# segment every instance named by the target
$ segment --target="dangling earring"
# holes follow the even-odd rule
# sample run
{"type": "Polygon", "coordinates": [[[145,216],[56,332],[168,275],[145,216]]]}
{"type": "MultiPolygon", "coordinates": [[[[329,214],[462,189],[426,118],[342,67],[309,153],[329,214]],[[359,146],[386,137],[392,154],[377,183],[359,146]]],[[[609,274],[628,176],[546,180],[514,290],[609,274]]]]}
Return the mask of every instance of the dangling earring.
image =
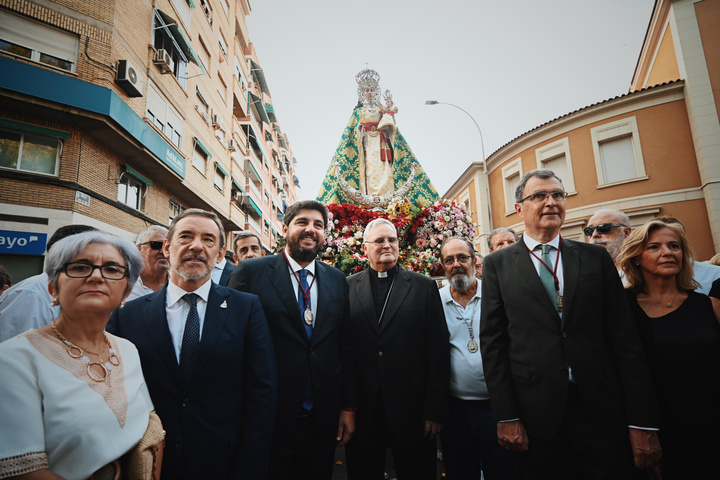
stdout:
{"type": "Polygon", "coordinates": [[[125,305],[125,301],[123,301],[125,300],[121,301],[120,308],[123,308],[125,305]]]}

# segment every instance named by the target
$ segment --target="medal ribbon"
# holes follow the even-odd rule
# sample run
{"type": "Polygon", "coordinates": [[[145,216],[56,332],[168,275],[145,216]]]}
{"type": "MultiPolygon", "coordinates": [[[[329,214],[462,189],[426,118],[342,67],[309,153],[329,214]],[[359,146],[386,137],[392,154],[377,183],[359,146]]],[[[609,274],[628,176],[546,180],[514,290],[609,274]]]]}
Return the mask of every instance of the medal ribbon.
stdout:
{"type": "Polygon", "coordinates": [[[313,274],[313,278],[307,290],[304,289],[294,269],[293,271],[286,253],[283,249],[283,253],[294,277],[298,284],[303,297],[305,307],[306,311],[309,307],[310,297],[310,292],[313,285],[316,279],[316,275],[313,274]]]}
{"type": "Polygon", "coordinates": [[[553,269],[542,260],[531,250],[526,246],[531,255],[537,259],[553,276],[555,289],[559,296],[559,280],[557,274],[557,270],[560,258],[561,240],[558,245],[558,251],[554,267],[553,269]]]}

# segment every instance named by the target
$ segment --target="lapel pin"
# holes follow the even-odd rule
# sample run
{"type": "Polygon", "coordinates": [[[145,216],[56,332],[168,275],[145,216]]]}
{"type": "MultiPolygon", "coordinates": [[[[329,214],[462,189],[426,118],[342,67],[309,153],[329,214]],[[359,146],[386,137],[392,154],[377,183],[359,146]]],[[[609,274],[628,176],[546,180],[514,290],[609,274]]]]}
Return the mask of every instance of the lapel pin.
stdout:
{"type": "Polygon", "coordinates": [[[225,309],[227,308],[227,302],[225,299],[220,306],[220,308],[225,309]]]}

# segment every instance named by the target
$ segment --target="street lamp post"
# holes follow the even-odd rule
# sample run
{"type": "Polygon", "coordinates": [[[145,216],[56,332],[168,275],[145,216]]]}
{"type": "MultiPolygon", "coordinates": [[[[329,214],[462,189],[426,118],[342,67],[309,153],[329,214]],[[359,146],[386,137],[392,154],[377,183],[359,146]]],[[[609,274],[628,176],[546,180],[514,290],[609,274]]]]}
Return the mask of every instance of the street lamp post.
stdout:
{"type": "Polygon", "coordinates": [[[491,205],[487,167],[485,154],[483,137],[482,132],[478,124],[472,115],[461,107],[450,103],[442,102],[435,100],[427,100],[424,105],[448,105],[457,108],[467,115],[474,123],[480,135],[483,167],[483,172],[485,179],[485,187],[487,196],[488,222],[489,229],[485,233],[489,234],[492,229],[492,216],[491,205]]]}

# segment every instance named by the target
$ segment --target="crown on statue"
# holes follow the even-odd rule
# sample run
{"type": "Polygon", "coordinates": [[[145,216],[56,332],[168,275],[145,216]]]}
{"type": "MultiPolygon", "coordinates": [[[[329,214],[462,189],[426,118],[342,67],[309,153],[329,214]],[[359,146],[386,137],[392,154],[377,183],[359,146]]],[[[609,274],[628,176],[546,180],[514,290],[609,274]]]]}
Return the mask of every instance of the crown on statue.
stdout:
{"type": "Polygon", "coordinates": [[[360,86],[373,85],[378,86],[380,76],[377,71],[367,68],[359,72],[356,76],[356,81],[360,86]]]}

